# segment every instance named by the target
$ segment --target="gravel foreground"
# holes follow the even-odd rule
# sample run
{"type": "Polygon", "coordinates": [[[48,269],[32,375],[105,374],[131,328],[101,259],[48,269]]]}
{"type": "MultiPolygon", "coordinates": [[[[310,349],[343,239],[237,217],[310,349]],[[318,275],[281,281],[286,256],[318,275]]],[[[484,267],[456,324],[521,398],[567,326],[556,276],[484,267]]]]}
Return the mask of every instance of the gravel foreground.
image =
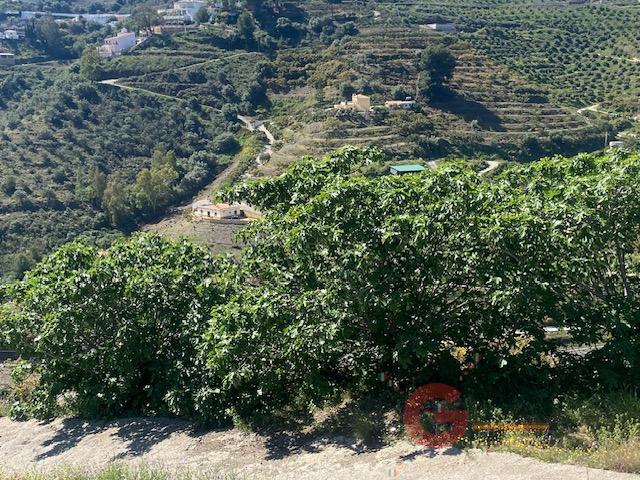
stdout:
{"type": "Polygon", "coordinates": [[[344,437],[319,438],[297,433],[280,433],[269,437],[243,433],[236,430],[204,431],[194,430],[188,423],[176,420],[134,418],[102,423],[70,419],[58,420],[46,423],[37,421],[13,422],[6,418],[0,418],[0,465],[6,471],[49,471],[70,466],[94,470],[115,462],[156,466],[182,472],[186,470],[208,474],[228,474],[240,479],[295,479],[370,480],[374,479],[505,480],[609,480],[640,479],[639,475],[615,473],[578,466],[551,464],[513,454],[459,451],[454,449],[431,451],[403,442],[373,450],[362,450],[354,440],[344,437]]]}

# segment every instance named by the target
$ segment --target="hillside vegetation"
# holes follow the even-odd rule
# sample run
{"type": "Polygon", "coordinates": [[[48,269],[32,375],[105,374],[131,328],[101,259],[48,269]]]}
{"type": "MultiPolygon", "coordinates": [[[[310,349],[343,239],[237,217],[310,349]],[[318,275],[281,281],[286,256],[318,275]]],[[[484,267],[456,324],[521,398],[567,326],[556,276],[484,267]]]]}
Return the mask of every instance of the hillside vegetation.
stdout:
{"type": "MultiPolygon", "coordinates": [[[[17,382],[12,415],[48,418],[63,409],[87,416],[182,415],[218,424],[259,419],[260,415],[296,407],[313,408],[346,396],[380,392],[379,372],[386,372],[401,392],[435,380],[464,388],[465,402],[478,418],[492,418],[499,411],[508,418],[556,417],[562,432],[586,417],[586,411],[572,418],[567,408],[587,398],[599,399],[635,386],[640,378],[638,335],[639,155],[610,154],[547,159],[534,164],[509,168],[494,178],[483,177],[458,162],[418,175],[370,178],[358,173],[365,163],[378,160],[379,152],[346,148],[320,160],[304,159],[276,178],[237,186],[227,195],[257,204],[267,216],[244,232],[250,246],[237,259],[214,255],[186,241],[175,242],[140,234],[104,250],[82,243],[70,243],[38,265],[23,281],[2,288],[0,332],[7,343],[32,360],[13,373],[17,382]],[[575,344],[598,345],[581,357],[568,353],[544,335],[543,325],[567,327],[575,344]]],[[[597,428],[616,428],[619,443],[635,438],[633,418],[613,417],[589,424],[597,428]]]]}
{"type": "Polygon", "coordinates": [[[375,389],[379,372],[388,372],[404,390],[436,377],[456,385],[463,367],[477,351],[484,358],[465,379],[465,389],[473,398],[507,402],[516,395],[529,395],[522,408],[551,407],[555,398],[581,391],[593,393],[635,384],[638,378],[637,337],[638,204],[638,155],[581,156],[543,160],[530,166],[512,167],[490,180],[457,163],[414,176],[369,178],[357,173],[365,161],[377,161],[377,152],[345,148],[322,160],[305,159],[274,179],[237,187],[230,196],[248,200],[266,212],[266,218],[244,232],[251,244],[239,259],[209,256],[204,249],[185,242],[172,243],[154,236],[136,236],[105,251],[80,243],[67,245],[26,275],[26,280],[4,288],[3,331],[10,343],[33,361],[41,386],[19,406],[38,415],[52,415],[58,395],[74,392],[73,407],[85,415],[170,413],[215,419],[282,407],[301,401],[316,404],[344,392],[375,389]],[[577,344],[603,345],[581,359],[563,354],[544,337],[543,324],[569,327],[577,344]],[[498,394],[501,381],[510,385],[504,398],[498,394]]]}
{"type": "MultiPolygon", "coordinates": [[[[200,191],[236,153],[243,138],[238,132],[236,113],[253,114],[268,122],[277,139],[271,160],[251,169],[251,176],[266,177],[276,174],[306,154],[320,155],[346,144],[379,147],[385,157],[369,170],[379,174],[389,162],[457,158],[527,161],[555,153],[570,154],[600,148],[606,136],[629,126],[628,116],[609,117],[595,112],[578,113],[575,106],[617,99],[616,110],[633,112],[637,74],[632,50],[634,35],[629,29],[638,8],[635,4],[570,5],[559,2],[466,2],[447,0],[432,5],[424,2],[309,2],[264,2],[262,7],[235,8],[227,23],[205,24],[192,31],[154,37],[124,56],[95,62],[89,75],[74,61],[84,50],[119,28],[86,23],[59,25],[47,18],[32,23],[26,42],[4,42],[1,47],[17,52],[20,65],[0,70],[0,173],[2,177],[0,188],[0,267],[3,280],[17,278],[42,255],[83,233],[105,246],[122,231],[126,233],[200,191]],[[408,111],[376,109],[370,114],[332,110],[332,105],[356,92],[368,94],[376,107],[393,98],[418,97],[418,106],[408,111]],[[421,66],[421,52],[444,48],[455,60],[455,69],[436,89],[421,66]],[[450,34],[429,30],[427,23],[453,21],[458,31],[450,34]],[[116,84],[98,84],[108,78],[116,84]]],[[[133,10],[139,2],[103,5],[105,9],[133,10]]],[[[124,23],[138,29],[139,15],[124,23]]]]}
{"type": "MultiPolygon", "coordinates": [[[[169,205],[195,194],[220,171],[239,147],[235,114],[253,108],[251,102],[262,101],[260,89],[248,95],[250,78],[256,78],[261,64],[250,54],[240,54],[234,62],[240,72],[236,76],[229,67],[229,74],[221,78],[232,101],[240,103],[229,111],[221,111],[224,100],[215,102],[216,108],[206,108],[212,101],[192,95],[181,95],[175,90],[156,95],[153,90],[123,90],[110,85],[97,84],[80,75],[76,67],[68,68],[48,65],[40,67],[23,66],[0,71],[0,125],[2,140],[0,147],[0,270],[4,279],[19,275],[45,253],[83,233],[105,243],[120,231],[131,231],[140,220],[154,217],[169,205]],[[139,174],[146,169],[159,174],[147,179],[139,174]],[[161,163],[169,164],[168,170],[160,172],[161,163]]],[[[112,73],[121,75],[120,68],[128,69],[123,57],[108,65],[112,73]]],[[[166,69],[167,62],[184,68],[183,58],[163,59],[157,69],[166,69]]],[[[207,61],[225,63],[224,51],[209,54],[207,61]]],[[[152,70],[154,65],[145,59],[139,62],[152,70]]],[[[157,80],[153,85],[162,93],[157,80]]]]}

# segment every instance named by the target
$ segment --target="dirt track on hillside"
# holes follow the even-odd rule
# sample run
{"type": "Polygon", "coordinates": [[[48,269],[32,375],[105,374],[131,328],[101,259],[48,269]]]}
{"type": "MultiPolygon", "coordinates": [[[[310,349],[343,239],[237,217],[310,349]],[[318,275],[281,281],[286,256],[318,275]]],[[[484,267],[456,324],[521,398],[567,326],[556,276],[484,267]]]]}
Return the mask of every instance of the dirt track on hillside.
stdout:
{"type": "Polygon", "coordinates": [[[639,479],[636,475],[621,474],[575,466],[550,464],[510,454],[459,451],[452,449],[437,452],[425,450],[405,442],[374,450],[363,450],[353,439],[337,436],[328,439],[303,435],[279,434],[268,437],[242,433],[236,430],[198,431],[185,422],[162,419],[125,419],[109,423],[85,422],[75,419],[60,420],[49,423],[32,421],[16,423],[0,417],[0,465],[10,471],[51,470],[65,466],[75,466],[87,469],[97,469],[111,462],[138,463],[161,466],[170,470],[228,474],[241,479],[307,479],[370,480],[391,478],[406,479],[473,480],[548,480],[552,479],[575,480],[608,480],[639,479]]]}

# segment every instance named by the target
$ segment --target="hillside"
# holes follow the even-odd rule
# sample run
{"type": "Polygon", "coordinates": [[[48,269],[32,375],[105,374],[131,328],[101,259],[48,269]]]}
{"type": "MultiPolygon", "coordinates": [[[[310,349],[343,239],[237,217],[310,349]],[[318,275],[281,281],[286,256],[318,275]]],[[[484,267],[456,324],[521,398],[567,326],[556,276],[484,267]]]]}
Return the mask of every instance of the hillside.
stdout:
{"type": "MultiPolygon", "coordinates": [[[[16,52],[20,66],[0,69],[0,116],[3,187],[0,192],[0,214],[4,220],[0,240],[0,265],[4,280],[18,275],[51,249],[83,233],[105,244],[122,232],[127,233],[201,191],[247,142],[255,141],[240,132],[235,114],[245,113],[267,122],[276,139],[270,160],[257,165],[242,161],[252,176],[270,177],[305,155],[320,155],[346,144],[380,147],[386,157],[369,172],[380,175],[392,161],[431,161],[460,157],[476,161],[529,161],[557,153],[568,154],[599,149],[618,132],[631,126],[630,118],[636,110],[639,63],[634,60],[638,34],[631,28],[640,13],[639,5],[624,1],[578,5],[562,2],[443,0],[435,4],[418,1],[336,2],[312,1],[280,2],[277,14],[271,3],[255,16],[251,32],[244,32],[235,24],[206,24],[186,32],[157,36],[125,55],[99,62],[101,84],[81,76],[76,60],[84,45],[97,43],[117,27],[60,25],[62,48],[54,53],[39,34],[25,42],[3,42],[3,47],[16,52]],[[442,46],[457,59],[453,75],[438,92],[424,93],[419,85],[425,74],[417,67],[421,51],[442,46]],[[138,174],[154,165],[153,152],[171,153],[166,161],[157,156],[156,164],[170,163],[165,181],[169,186],[158,201],[141,200],[138,174]],[[354,92],[368,94],[375,109],[369,116],[331,108],[354,92]],[[409,111],[378,108],[390,99],[417,97],[417,106],[409,111]],[[110,207],[103,197],[109,178],[122,186],[110,207]],[[455,32],[435,32],[427,26],[434,22],[454,22],[455,32]],[[590,110],[578,109],[596,102],[602,106],[590,110]]],[[[128,10],[139,4],[130,2],[117,8],[128,10]]]]}
{"type": "Polygon", "coordinates": [[[157,150],[175,153],[175,179],[170,180],[171,189],[160,202],[164,206],[197,193],[231,158],[226,154],[234,152],[236,140],[231,135],[231,143],[221,143],[222,134],[236,131],[238,127],[217,109],[203,110],[198,103],[188,103],[172,96],[152,95],[142,91],[124,90],[87,81],[73,68],[55,65],[33,66],[25,65],[0,72],[0,84],[3,94],[0,106],[0,124],[2,139],[0,146],[0,172],[2,179],[0,193],[0,268],[5,278],[21,271],[53,248],[82,234],[102,242],[134,227],[138,220],[157,214],[155,210],[125,198],[134,187],[140,171],[153,165],[153,154],[157,150]],[[117,197],[107,201],[105,191],[115,190],[117,197]]]}

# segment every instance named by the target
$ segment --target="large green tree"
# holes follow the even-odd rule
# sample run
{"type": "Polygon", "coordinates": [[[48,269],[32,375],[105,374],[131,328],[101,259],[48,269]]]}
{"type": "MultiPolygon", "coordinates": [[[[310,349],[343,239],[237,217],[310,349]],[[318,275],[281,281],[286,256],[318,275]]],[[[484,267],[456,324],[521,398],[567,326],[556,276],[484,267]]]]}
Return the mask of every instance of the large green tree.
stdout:
{"type": "Polygon", "coordinates": [[[419,87],[423,94],[428,97],[438,92],[442,92],[444,86],[453,76],[456,65],[456,59],[449,49],[442,46],[429,46],[420,53],[417,62],[417,66],[420,77],[419,87]]]}
{"type": "Polygon", "coordinates": [[[0,312],[2,331],[8,341],[25,357],[33,360],[33,367],[40,376],[40,389],[32,395],[30,404],[14,406],[24,412],[46,417],[54,413],[57,397],[70,392],[74,395],[73,405],[81,414],[100,417],[130,414],[164,414],[197,415],[195,396],[205,379],[198,370],[196,348],[205,329],[211,307],[223,299],[223,288],[213,278],[226,270],[225,262],[211,258],[206,249],[186,242],[171,242],[156,236],[141,235],[119,242],[105,251],[79,243],[67,245],[31,271],[25,281],[0,290],[1,298],[11,300],[0,312]]]}
{"type": "Polygon", "coordinates": [[[80,61],[80,74],[89,80],[96,81],[101,79],[103,72],[100,62],[100,58],[95,47],[87,47],[83,52],[80,61]]]}
{"type": "MultiPolygon", "coordinates": [[[[34,359],[42,372],[41,390],[49,402],[32,401],[31,405],[50,405],[57,394],[80,390],[81,411],[185,412],[208,418],[266,411],[303,402],[316,404],[345,392],[376,389],[380,373],[388,373],[403,389],[438,380],[457,385],[464,367],[479,354],[482,358],[465,380],[465,391],[469,396],[514,401],[514,396],[527,394],[527,401],[551,402],[564,391],[605,390],[640,383],[640,182],[640,155],[620,152],[550,159],[511,168],[489,179],[462,163],[451,162],[417,175],[368,177],[361,166],[381,160],[378,151],[346,147],[320,160],[304,158],[276,177],[236,186],[225,196],[228,201],[244,200],[261,210],[265,217],[243,232],[248,246],[235,262],[212,258],[197,247],[141,236],[103,252],[77,245],[63,249],[5,292],[0,328],[7,342],[34,359]],[[601,346],[578,359],[565,354],[545,338],[544,324],[568,327],[575,342],[601,346]],[[187,374],[175,379],[182,364],[187,374]]],[[[151,168],[171,168],[171,154],[157,151],[151,168]]]]}

